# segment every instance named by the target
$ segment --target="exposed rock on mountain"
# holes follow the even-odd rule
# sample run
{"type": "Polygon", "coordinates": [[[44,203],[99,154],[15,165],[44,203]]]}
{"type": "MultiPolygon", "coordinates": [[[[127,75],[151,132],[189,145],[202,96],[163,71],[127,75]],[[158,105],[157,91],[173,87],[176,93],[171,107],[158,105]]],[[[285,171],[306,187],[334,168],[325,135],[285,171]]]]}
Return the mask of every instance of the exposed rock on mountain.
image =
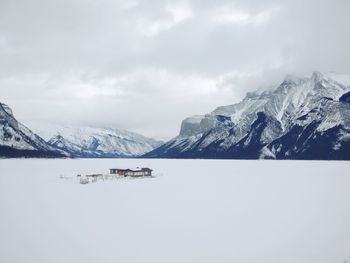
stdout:
{"type": "Polygon", "coordinates": [[[180,135],[156,149],[144,155],[144,157],[163,158],[222,158],[245,159],[270,158],[277,159],[350,159],[350,75],[324,74],[315,71],[310,78],[287,77],[276,89],[268,91],[248,93],[241,103],[219,107],[209,114],[198,116],[189,117],[182,122],[180,135]]]}
{"type": "Polygon", "coordinates": [[[62,157],[66,156],[64,153],[50,146],[40,137],[35,134],[30,130],[26,127],[17,121],[13,115],[12,110],[6,105],[0,102],[0,157],[62,157]]]}

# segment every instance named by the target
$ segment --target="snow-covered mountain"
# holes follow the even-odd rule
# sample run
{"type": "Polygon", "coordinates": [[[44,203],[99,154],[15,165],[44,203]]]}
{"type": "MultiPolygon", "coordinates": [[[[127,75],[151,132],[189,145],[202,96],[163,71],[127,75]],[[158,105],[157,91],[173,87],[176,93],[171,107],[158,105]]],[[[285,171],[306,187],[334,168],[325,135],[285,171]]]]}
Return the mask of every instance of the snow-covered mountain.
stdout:
{"type": "Polygon", "coordinates": [[[262,158],[285,159],[350,159],[350,76],[331,73],[314,72],[310,78],[287,77],[276,89],[268,91],[248,93],[241,103],[219,107],[209,114],[190,117],[184,120],[181,125],[180,134],[176,137],[158,148],[144,155],[144,157],[177,158],[224,158],[251,159],[262,158]]]}
{"type": "Polygon", "coordinates": [[[13,115],[12,111],[10,107],[0,102],[0,157],[63,157],[66,155],[58,150],[50,146],[41,138],[35,134],[29,129],[22,124],[17,121],[13,115]]]}
{"type": "Polygon", "coordinates": [[[32,123],[31,126],[35,132],[44,138],[49,145],[64,151],[75,157],[82,157],[86,158],[93,157],[103,157],[107,158],[118,157],[133,157],[141,155],[154,149],[162,144],[162,142],[128,131],[120,129],[112,129],[71,126],[65,126],[44,124],[32,123]]]}

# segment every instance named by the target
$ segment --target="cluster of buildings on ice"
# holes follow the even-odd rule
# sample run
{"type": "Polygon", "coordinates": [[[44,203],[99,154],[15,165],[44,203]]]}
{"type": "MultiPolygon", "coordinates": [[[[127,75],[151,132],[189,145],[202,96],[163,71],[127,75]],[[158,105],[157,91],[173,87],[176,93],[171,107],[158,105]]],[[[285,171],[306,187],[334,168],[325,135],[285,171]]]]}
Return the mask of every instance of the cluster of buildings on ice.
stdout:
{"type": "Polygon", "coordinates": [[[149,168],[138,168],[134,170],[130,169],[120,169],[112,168],[114,169],[110,169],[110,174],[117,174],[117,175],[126,177],[128,176],[135,177],[148,176],[152,176],[152,172],[153,170],[149,168]]]}
{"type": "Polygon", "coordinates": [[[80,176],[80,183],[82,184],[86,184],[90,182],[95,182],[100,179],[103,180],[113,179],[117,176],[118,177],[139,177],[152,176],[152,172],[153,170],[149,168],[123,169],[115,168],[111,168],[109,174],[92,174],[84,176],[78,175],[79,178],[80,176]]]}

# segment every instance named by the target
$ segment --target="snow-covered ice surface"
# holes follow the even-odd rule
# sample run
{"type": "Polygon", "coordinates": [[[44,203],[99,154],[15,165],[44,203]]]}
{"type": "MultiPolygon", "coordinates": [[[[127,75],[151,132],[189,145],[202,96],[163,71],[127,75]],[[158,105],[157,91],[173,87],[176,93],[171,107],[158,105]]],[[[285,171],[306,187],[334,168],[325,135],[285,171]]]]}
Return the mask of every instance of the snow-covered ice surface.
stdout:
{"type": "Polygon", "coordinates": [[[119,159],[80,160],[0,159],[0,263],[44,263],[111,262],[194,263],[198,262],[283,263],[342,263],[350,257],[350,162],[279,161],[195,160],[119,159]],[[110,167],[150,167],[163,176],[147,179],[115,180],[84,185],[76,183],[75,174],[107,173],[110,167]],[[60,176],[75,178],[60,180],[60,176]]]}

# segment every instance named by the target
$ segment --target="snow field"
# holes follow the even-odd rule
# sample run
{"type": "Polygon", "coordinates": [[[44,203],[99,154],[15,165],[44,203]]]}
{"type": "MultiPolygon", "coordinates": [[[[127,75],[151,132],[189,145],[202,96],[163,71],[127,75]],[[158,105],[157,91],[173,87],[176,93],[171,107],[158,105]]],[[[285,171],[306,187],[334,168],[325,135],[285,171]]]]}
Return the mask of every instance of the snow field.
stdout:
{"type": "Polygon", "coordinates": [[[221,262],[232,262],[325,263],[344,262],[350,255],[350,162],[272,161],[209,160],[101,159],[49,160],[29,159],[0,160],[0,262],[15,263],[126,262],[175,262],[221,262]],[[78,174],[107,173],[109,168],[126,167],[150,167],[163,176],[148,179],[112,180],[82,185],[74,177],[78,174]]]}

